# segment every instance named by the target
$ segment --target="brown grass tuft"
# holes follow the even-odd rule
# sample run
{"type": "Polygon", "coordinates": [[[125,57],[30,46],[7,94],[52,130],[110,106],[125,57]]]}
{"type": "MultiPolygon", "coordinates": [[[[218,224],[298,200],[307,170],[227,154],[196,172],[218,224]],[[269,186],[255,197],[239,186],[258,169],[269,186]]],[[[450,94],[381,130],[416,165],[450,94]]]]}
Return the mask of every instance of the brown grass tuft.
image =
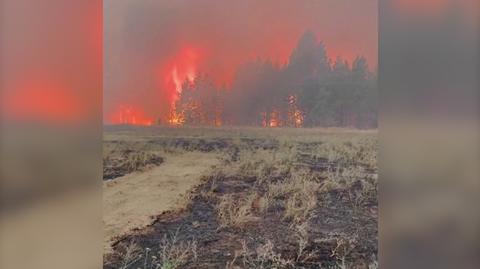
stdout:
{"type": "Polygon", "coordinates": [[[256,194],[252,194],[248,195],[244,198],[239,199],[233,195],[228,194],[221,197],[219,202],[217,206],[217,218],[221,228],[226,227],[239,227],[243,224],[248,222],[254,220],[253,206],[256,199],[256,194]]]}

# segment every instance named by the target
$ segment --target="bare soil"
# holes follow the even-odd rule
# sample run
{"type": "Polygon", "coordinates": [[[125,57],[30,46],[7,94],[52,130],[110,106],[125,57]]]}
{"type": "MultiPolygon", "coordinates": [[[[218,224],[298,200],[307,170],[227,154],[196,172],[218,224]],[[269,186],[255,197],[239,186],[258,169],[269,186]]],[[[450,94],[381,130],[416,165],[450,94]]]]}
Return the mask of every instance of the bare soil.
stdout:
{"type": "Polygon", "coordinates": [[[204,173],[214,165],[218,163],[218,158],[214,155],[208,155],[195,152],[182,155],[171,155],[167,157],[162,165],[144,172],[129,174],[111,181],[104,182],[103,189],[103,217],[105,234],[104,249],[106,253],[110,252],[110,245],[117,238],[130,232],[134,229],[138,229],[151,224],[155,216],[160,214],[165,211],[169,210],[176,209],[182,206],[182,197],[197,184],[199,184],[201,176],[204,173]]]}

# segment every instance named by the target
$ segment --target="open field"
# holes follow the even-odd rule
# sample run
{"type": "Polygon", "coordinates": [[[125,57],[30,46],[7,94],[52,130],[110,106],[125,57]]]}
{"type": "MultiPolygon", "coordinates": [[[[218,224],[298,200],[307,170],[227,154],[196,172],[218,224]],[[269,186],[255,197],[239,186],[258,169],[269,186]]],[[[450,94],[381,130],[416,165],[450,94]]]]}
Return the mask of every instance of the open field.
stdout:
{"type": "Polygon", "coordinates": [[[125,127],[105,127],[104,144],[104,222],[106,232],[104,268],[352,268],[376,268],[377,240],[377,135],[375,131],[363,131],[340,129],[283,129],[226,127],[222,128],[145,128],[125,127]]]}

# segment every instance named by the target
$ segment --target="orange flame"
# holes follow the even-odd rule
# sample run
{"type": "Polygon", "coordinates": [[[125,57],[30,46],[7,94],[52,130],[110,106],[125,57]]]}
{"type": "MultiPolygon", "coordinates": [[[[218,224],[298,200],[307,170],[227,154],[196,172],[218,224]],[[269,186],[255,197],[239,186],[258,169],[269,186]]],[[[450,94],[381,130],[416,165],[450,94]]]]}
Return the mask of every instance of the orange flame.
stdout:
{"type": "Polygon", "coordinates": [[[170,110],[167,122],[169,123],[167,124],[174,126],[178,126],[183,125],[185,121],[184,117],[185,116],[181,113],[176,112],[175,107],[172,107],[170,110]]]}
{"type": "Polygon", "coordinates": [[[174,101],[177,99],[182,90],[183,83],[187,81],[191,83],[195,80],[198,66],[200,58],[200,54],[199,50],[189,46],[179,49],[179,52],[172,58],[171,62],[168,66],[169,71],[168,71],[164,81],[166,86],[171,89],[170,90],[174,101]]]}
{"type": "Polygon", "coordinates": [[[299,107],[297,103],[298,100],[296,95],[293,94],[288,96],[287,101],[288,108],[285,115],[281,114],[280,110],[274,108],[269,112],[265,111],[260,113],[261,119],[261,125],[264,127],[280,127],[285,126],[298,128],[303,127],[304,122],[305,114],[299,107]]]}
{"type": "Polygon", "coordinates": [[[298,100],[297,95],[292,94],[288,96],[288,123],[287,123],[289,126],[299,128],[297,127],[302,127],[304,122],[304,115],[303,111],[300,110],[297,104],[298,100]]]}
{"type": "Polygon", "coordinates": [[[273,110],[270,114],[269,127],[280,127],[281,125],[280,118],[280,114],[278,110],[273,110]]]}
{"type": "Polygon", "coordinates": [[[123,105],[119,107],[117,112],[113,114],[110,121],[114,124],[121,124],[136,125],[151,126],[154,122],[153,118],[146,116],[144,112],[140,109],[135,108],[127,105],[123,105]]]}
{"type": "Polygon", "coordinates": [[[184,119],[182,113],[177,112],[175,104],[179,97],[182,91],[182,88],[185,82],[192,83],[194,82],[197,75],[197,70],[200,58],[200,50],[190,46],[186,46],[179,50],[179,51],[172,59],[167,68],[169,70],[164,80],[165,87],[169,90],[170,96],[170,105],[169,114],[167,118],[167,123],[171,125],[183,125],[184,119]]]}

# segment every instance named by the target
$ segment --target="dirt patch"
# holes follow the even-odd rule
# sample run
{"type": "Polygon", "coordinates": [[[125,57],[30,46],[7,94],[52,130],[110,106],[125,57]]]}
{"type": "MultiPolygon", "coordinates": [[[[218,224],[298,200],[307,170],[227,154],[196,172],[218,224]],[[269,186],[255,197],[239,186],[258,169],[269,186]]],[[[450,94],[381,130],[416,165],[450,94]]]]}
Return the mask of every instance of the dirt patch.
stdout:
{"type": "Polygon", "coordinates": [[[205,154],[192,152],[179,155],[169,155],[161,166],[155,167],[145,172],[129,174],[118,178],[113,181],[105,181],[103,185],[103,194],[104,200],[103,209],[104,213],[105,241],[104,247],[107,254],[110,250],[110,245],[116,238],[129,232],[136,228],[144,227],[152,223],[153,217],[158,215],[167,210],[171,210],[181,208],[184,204],[182,200],[189,190],[199,183],[201,176],[218,163],[218,156],[211,154],[205,154]]]}

